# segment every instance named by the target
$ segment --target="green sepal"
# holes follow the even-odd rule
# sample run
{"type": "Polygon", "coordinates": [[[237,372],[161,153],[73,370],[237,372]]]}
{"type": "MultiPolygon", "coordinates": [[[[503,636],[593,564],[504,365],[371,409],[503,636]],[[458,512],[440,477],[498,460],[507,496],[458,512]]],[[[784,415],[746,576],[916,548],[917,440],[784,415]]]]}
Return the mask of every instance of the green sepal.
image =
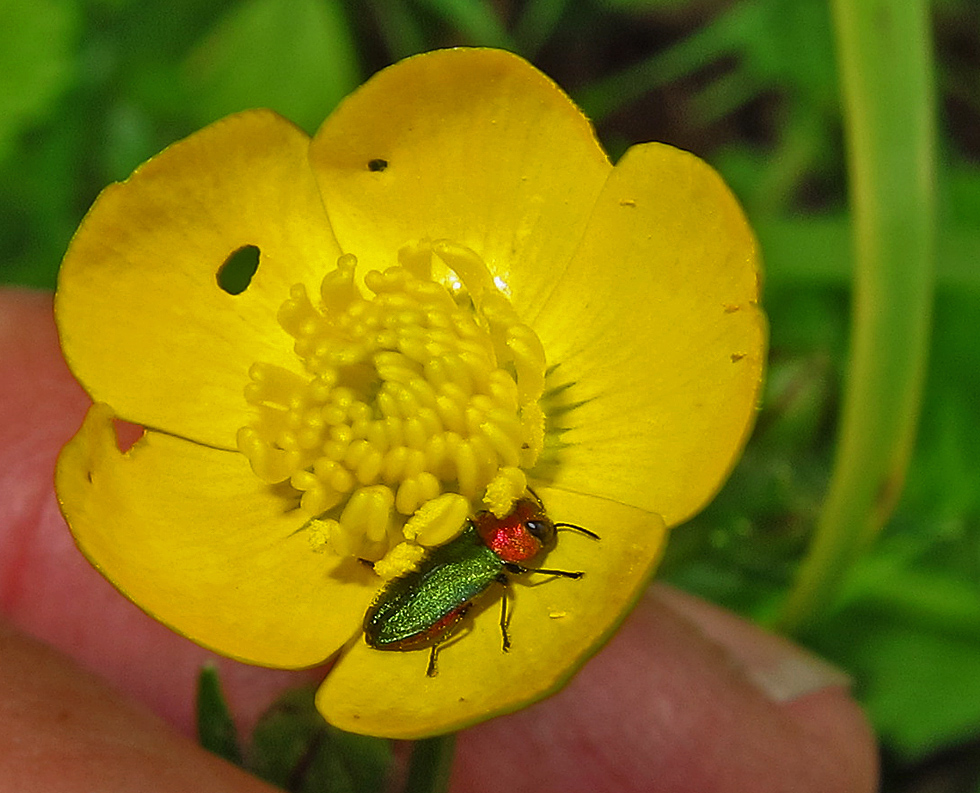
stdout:
{"type": "Polygon", "coordinates": [[[327,725],[314,706],[314,687],[304,687],[286,692],[261,718],[252,736],[252,749],[248,766],[255,775],[292,793],[375,793],[384,789],[392,758],[391,746],[387,740],[351,734],[327,725]]]}
{"type": "Polygon", "coordinates": [[[221,689],[216,666],[209,665],[202,668],[198,679],[196,707],[198,739],[202,747],[236,765],[242,766],[242,757],[238,742],[237,731],[221,689]]]}

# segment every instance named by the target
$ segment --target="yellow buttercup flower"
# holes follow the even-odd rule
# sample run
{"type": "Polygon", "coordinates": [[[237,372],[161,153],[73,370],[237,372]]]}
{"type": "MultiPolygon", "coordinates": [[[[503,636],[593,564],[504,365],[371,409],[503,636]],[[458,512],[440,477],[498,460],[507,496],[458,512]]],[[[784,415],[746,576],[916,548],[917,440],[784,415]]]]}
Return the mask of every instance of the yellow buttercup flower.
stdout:
{"type": "Polygon", "coordinates": [[[334,111],[313,139],[270,111],[249,111],[227,118],[170,147],[99,197],[71,243],[58,282],[56,314],[66,359],[96,403],[58,461],[57,486],[62,508],[82,551],[126,596],[177,631],[224,654],[266,666],[301,668],[339,655],[316,699],[327,720],[350,731],[404,738],[438,734],[514,709],[557,689],[611,633],[643,589],[660,555],[667,530],[700,510],[721,484],[747,435],[760,382],[765,340],[754,239],[736,202],[715,172],[693,155],[659,144],[636,145],[613,168],[581,113],[553,83],[517,56],[495,50],[461,49],[417,55],[378,74],[334,111]],[[437,676],[426,676],[428,652],[374,650],[362,637],[364,615],[381,588],[462,530],[467,517],[484,508],[503,516],[531,486],[554,520],[585,526],[602,539],[564,532],[544,566],[585,573],[580,580],[515,575],[510,595],[509,652],[504,654],[493,596],[471,610],[460,634],[441,649],[437,676]],[[230,256],[249,245],[259,250],[259,264],[245,291],[231,295],[217,277],[230,256]],[[120,452],[112,422],[117,416],[146,428],[133,448],[120,452]]]}

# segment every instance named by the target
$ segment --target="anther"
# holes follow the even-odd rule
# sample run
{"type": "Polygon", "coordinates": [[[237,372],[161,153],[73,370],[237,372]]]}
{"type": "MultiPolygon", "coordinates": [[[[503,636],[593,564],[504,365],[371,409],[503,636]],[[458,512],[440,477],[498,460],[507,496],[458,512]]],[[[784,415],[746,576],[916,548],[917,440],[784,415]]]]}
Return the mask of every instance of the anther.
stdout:
{"type": "Polygon", "coordinates": [[[503,504],[519,477],[500,472],[533,465],[543,446],[544,414],[536,403],[543,390],[545,365],[542,345],[496,286],[488,268],[474,251],[445,239],[432,243],[424,240],[399,250],[397,268],[363,270],[362,287],[355,275],[357,260],[348,254],[322,279],[316,306],[303,284],[292,286],[278,313],[279,323],[293,338],[298,364],[294,370],[259,362],[251,367],[244,395],[256,418],[238,432],[238,445],[258,476],[268,483],[288,481],[300,494],[300,509],[309,515],[312,548],[378,561],[413,532],[442,537],[443,531],[426,532],[426,521],[444,521],[444,512],[427,512],[427,505],[451,495],[463,502],[456,529],[488,485],[506,491],[492,500],[503,504]],[[438,264],[439,280],[433,279],[433,252],[449,269],[438,264]]]}

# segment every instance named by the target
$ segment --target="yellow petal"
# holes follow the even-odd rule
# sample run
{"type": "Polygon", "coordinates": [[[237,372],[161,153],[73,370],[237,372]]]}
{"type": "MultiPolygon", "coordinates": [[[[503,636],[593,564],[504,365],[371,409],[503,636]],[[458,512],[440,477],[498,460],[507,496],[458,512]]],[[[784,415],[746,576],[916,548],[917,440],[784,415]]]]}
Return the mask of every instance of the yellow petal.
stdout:
{"type": "Polygon", "coordinates": [[[255,477],[243,455],[209,448],[159,433],[147,433],[124,455],[117,448],[111,410],[99,403],[91,408],[79,433],[61,452],[55,481],[62,510],[84,555],[123,593],[150,614],[191,639],[228,656],[268,666],[299,667],[315,664],[330,656],[360,628],[362,617],[375,592],[377,578],[353,559],[340,566],[300,527],[304,521],[292,508],[297,500],[284,497],[285,486],[267,486],[255,477]]]}
{"type": "Polygon", "coordinates": [[[407,652],[374,650],[359,638],[332,669],[317,695],[317,706],[331,724],[352,732],[404,739],[417,738],[451,731],[520,707],[556,691],[613,632],[642,591],[662,550],[666,531],[661,517],[629,507],[566,491],[543,488],[538,492],[554,520],[581,524],[601,535],[598,541],[570,531],[561,532],[557,546],[541,566],[586,573],[580,580],[536,576],[513,578],[509,631],[512,647],[507,654],[501,648],[499,588],[495,584],[467,630],[440,649],[437,676],[426,677],[428,650],[407,652]]]}
{"type": "Polygon", "coordinates": [[[63,349],[73,371],[96,401],[109,402],[122,417],[221,448],[235,448],[235,432],[249,420],[243,393],[249,367],[256,359],[295,369],[292,340],[277,324],[276,313],[293,283],[305,282],[315,294],[323,275],[339,256],[307,161],[308,137],[286,120],[268,111],[251,111],[227,118],[176,144],[139,168],[126,182],[109,186],[98,198],[74,238],[63,263],[55,304],[63,349]],[[261,256],[256,274],[243,294],[229,295],[218,286],[216,275],[231,253],[246,245],[258,246],[261,256]]]}
{"type": "Polygon", "coordinates": [[[410,58],[380,72],[338,107],[315,135],[310,155],[337,237],[343,247],[373,268],[394,264],[396,250],[413,239],[448,239],[473,249],[505,284],[518,308],[540,302],[572,253],[610,168],[587,120],[555,84],[519,57],[497,50],[459,49],[437,51],[410,58]]]}
{"type": "Polygon", "coordinates": [[[758,305],[758,264],[756,244],[739,206],[718,175],[695,156],[659,143],[633,147],[613,171],[598,202],[582,243],[559,285],[531,323],[544,344],[550,365],[558,367],[549,375],[548,388],[557,388],[562,409],[553,414],[561,427],[560,450],[537,473],[559,487],[591,493],[661,514],[671,526],[701,509],[721,485],[746,438],[756,406],[765,352],[766,325],[758,305]]]}

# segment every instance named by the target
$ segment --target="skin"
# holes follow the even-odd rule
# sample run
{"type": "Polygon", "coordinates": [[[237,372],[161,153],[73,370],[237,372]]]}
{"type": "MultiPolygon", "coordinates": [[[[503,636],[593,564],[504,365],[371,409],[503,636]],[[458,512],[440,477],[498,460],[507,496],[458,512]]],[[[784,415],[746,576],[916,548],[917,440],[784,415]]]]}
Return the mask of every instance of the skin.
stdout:
{"type": "MultiPolygon", "coordinates": [[[[261,791],[270,789],[193,744],[193,690],[202,662],[217,661],[229,701],[241,728],[246,730],[284,687],[322,677],[323,669],[287,672],[254,668],[216,657],[156,623],[115,592],[76,551],[55,503],[51,477],[57,452],[79,425],[89,400],[70,375],[59,353],[49,294],[0,289],[0,695],[0,793],[46,791],[261,791]]],[[[640,602],[614,639],[557,695],[516,714],[496,719],[460,734],[451,787],[456,793],[498,790],[503,779],[509,791],[726,791],[869,792],[876,789],[876,750],[868,724],[837,672],[816,663],[795,647],[723,611],[665,587],[654,587],[640,602]]]]}

